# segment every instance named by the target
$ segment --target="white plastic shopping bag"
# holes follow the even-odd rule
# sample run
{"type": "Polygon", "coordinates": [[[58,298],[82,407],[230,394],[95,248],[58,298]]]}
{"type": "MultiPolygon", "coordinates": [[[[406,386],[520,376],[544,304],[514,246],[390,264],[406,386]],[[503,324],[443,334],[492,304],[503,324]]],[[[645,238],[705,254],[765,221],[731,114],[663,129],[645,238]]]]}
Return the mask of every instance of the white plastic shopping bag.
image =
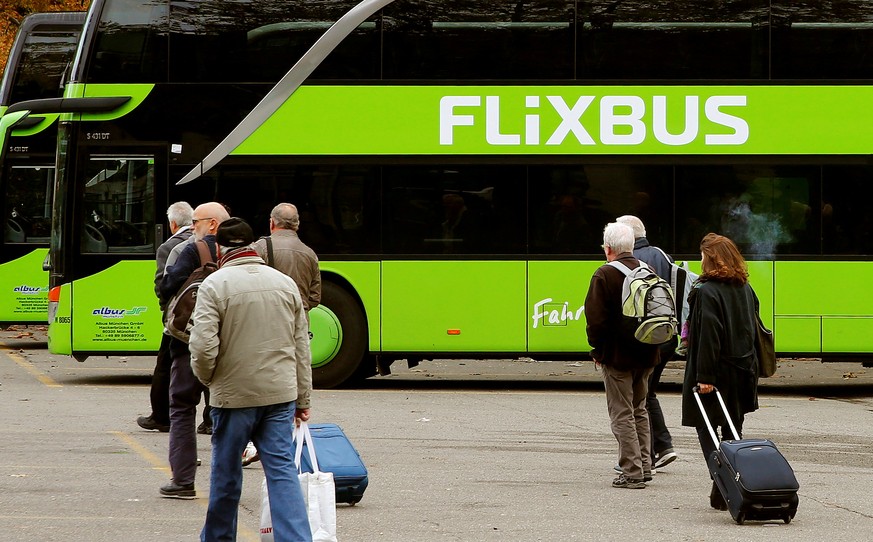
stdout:
{"type": "MultiPolygon", "coordinates": [[[[310,431],[307,423],[303,422],[294,432],[296,443],[295,462],[298,467],[298,476],[303,497],[307,507],[307,511],[313,542],[337,542],[336,531],[336,500],[333,473],[319,471],[318,462],[310,431]],[[302,452],[304,441],[306,446],[314,473],[300,472],[302,452]]],[[[274,542],[268,491],[266,477],[262,482],[262,498],[260,528],[260,542],[274,542]]]]}
{"type": "Polygon", "coordinates": [[[304,421],[295,432],[296,438],[295,463],[298,467],[298,476],[303,496],[307,506],[309,522],[314,542],[337,542],[336,531],[336,499],[333,473],[319,471],[316,453],[308,424],[304,421]],[[313,468],[314,473],[300,472],[302,453],[304,442],[308,451],[310,462],[313,468]]]}
{"type": "Polygon", "coordinates": [[[262,480],[262,502],[261,509],[260,532],[260,542],[274,542],[274,539],[272,531],[272,522],[266,477],[262,480]]]}

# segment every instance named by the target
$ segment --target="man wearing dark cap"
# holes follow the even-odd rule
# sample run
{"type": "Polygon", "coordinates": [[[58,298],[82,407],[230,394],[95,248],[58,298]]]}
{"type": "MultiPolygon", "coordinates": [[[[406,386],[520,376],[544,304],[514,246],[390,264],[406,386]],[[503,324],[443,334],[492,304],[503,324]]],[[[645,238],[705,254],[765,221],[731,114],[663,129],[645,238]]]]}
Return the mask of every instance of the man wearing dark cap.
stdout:
{"type": "Polygon", "coordinates": [[[209,387],[213,421],[211,486],[206,521],[201,534],[201,541],[231,540],[236,538],[238,508],[242,484],[241,455],[248,442],[252,440],[259,450],[267,482],[275,541],[310,541],[312,536],[293,458],[292,437],[294,418],[308,421],[312,383],[308,328],[303,302],[296,284],[290,277],[266,265],[250,245],[255,239],[251,228],[243,219],[231,218],[219,224],[216,234],[220,268],[204,279],[198,291],[189,346],[193,372],[202,383],[209,387]]]}

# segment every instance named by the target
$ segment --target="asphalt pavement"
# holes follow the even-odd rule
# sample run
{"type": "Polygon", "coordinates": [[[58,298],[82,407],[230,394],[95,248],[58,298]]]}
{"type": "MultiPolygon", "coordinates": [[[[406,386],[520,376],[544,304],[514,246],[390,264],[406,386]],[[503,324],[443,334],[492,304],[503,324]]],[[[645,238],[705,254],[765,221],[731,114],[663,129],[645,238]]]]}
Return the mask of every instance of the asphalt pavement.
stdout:
{"type": "MultiPolygon", "coordinates": [[[[338,422],[355,443],[370,471],[370,486],[359,505],[337,507],[338,535],[340,541],[461,541],[666,540],[868,541],[873,523],[873,371],[858,364],[822,364],[814,360],[782,360],[776,378],[762,380],[760,410],[746,418],[746,435],[772,438],[790,461],[801,484],[799,513],[791,524],[752,522],[738,527],[727,513],[708,508],[709,483],[693,429],[679,427],[679,386],[683,364],[670,363],[661,400],[680,458],[657,474],[645,491],[610,488],[616,453],[598,373],[589,361],[502,360],[427,361],[411,369],[397,362],[391,376],[372,378],[360,389],[316,390],[313,402],[314,422],[338,422]]],[[[210,443],[205,437],[197,441],[203,463],[196,484],[199,498],[192,501],[161,499],[156,490],[170,478],[166,460],[167,434],[140,430],[134,419],[148,410],[148,383],[154,359],[139,357],[93,357],[83,363],[46,353],[43,329],[27,328],[0,332],[0,533],[3,541],[197,541],[209,493],[210,443]]],[[[241,541],[257,541],[262,471],[257,463],[246,469],[239,519],[241,541]]]]}

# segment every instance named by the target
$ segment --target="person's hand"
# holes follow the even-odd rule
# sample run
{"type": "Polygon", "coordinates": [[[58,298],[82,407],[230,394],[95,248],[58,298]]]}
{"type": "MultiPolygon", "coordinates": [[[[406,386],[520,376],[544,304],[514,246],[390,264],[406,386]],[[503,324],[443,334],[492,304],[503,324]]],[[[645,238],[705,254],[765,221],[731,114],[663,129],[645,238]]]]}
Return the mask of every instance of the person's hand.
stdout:
{"type": "Polygon", "coordinates": [[[698,385],[699,393],[704,394],[713,392],[715,388],[714,385],[710,384],[698,383],[698,385]]]}
{"type": "Polygon", "coordinates": [[[304,409],[295,409],[295,424],[298,428],[301,422],[305,422],[309,421],[310,417],[310,408],[304,409]]]}

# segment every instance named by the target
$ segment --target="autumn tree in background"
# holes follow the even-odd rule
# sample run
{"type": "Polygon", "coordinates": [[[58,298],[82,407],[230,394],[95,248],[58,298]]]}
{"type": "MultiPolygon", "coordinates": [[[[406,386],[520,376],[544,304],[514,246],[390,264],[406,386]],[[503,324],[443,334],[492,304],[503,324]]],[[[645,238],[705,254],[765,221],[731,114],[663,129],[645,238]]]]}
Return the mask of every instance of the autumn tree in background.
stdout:
{"type": "Polygon", "coordinates": [[[68,11],[86,11],[91,0],[0,0],[0,75],[4,71],[11,47],[22,20],[30,13],[68,11]]]}

